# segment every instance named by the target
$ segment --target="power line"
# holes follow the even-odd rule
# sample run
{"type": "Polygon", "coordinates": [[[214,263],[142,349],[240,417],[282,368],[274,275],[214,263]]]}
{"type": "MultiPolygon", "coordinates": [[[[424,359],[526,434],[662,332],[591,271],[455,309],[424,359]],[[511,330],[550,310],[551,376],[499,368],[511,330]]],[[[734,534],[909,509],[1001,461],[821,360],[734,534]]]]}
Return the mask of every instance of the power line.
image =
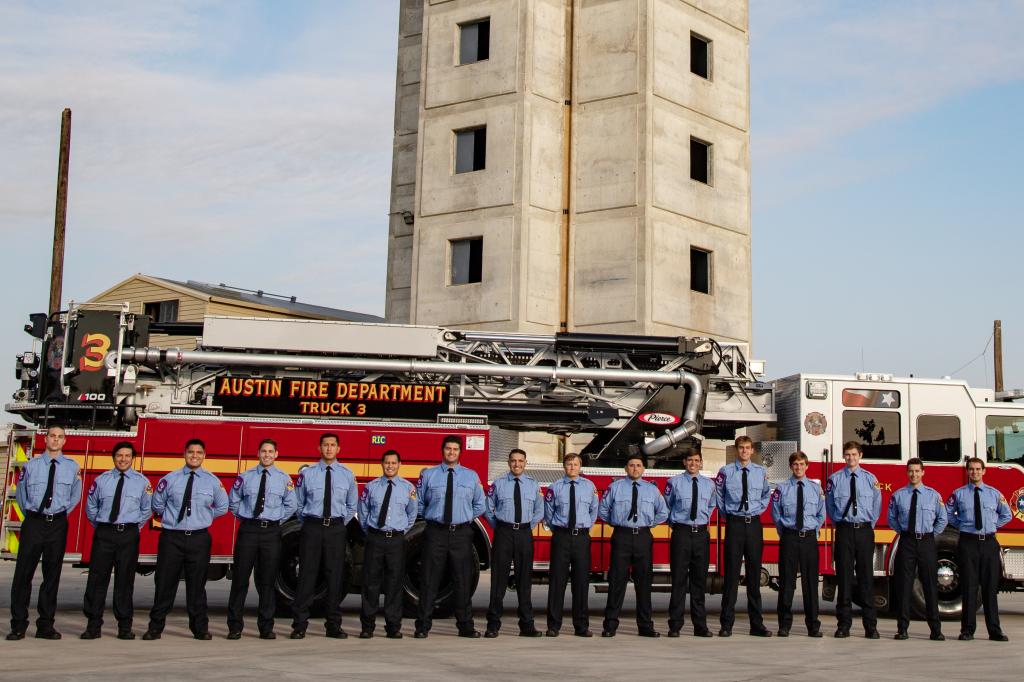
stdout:
{"type": "Polygon", "coordinates": [[[994,338],[994,331],[989,337],[982,351],[966,363],[949,374],[953,376],[978,360],[986,356],[987,351],[994,338]]]}

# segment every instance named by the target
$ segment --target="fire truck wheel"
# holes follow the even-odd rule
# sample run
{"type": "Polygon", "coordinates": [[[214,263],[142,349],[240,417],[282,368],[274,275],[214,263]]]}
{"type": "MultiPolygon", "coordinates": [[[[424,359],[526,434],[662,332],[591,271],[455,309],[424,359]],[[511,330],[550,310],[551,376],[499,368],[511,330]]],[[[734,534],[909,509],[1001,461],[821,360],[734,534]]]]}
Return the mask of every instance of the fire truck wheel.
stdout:
{"type": "MultiPolygon", "coordinates": [[[[938,563],[937,579],[938,583],[938,607],[942,620],[959,620],[962,612],[962,599],[963,591],[957,552],[958,535],[954,532],[944,532],[936,540],[938,563]]],[[[911,598],[911,608],[915,617],[922,619],[926,616],[926,610],[922,585],[919,580],[915,580],[911,598]]]]}
{"type": "MultiPolygon", "coordinates": [[[[280,566],[275,584],[277,592],[276,606],[279,615],[284,616],[291,615],[291,606],[294,599],[298,584],[299,560],[299,543],[301,528],[301,522],[294,520],[285,524],[282,530],[280,566]]],[[[323,613],[323,600],[326,594],[326,583],[321,579],[317,582],[311,614],[315,616],[323,613]]],[[[353,569],[352,547],[350,542],[346,552],[345,582],[342,588],[343,596],[348,593],[352,583],[353,569]]]]}
{"type": "MultiPolygon", "coordinates": [[[[416,617],[421,589],[422,561],[422,545],[425,523],[419,520],[406,535],[406,570],[404,608],[406,617],[416,617]]],[[[450,575],[446,572],[439,586],[435,603],[434,618],[447,618],[453,614],[453,586],[450,575]]],[[[480,571],[480,562],[477,549],[473,546],[471,562],[471,593],[475,592],[479,581],[480,571]]]]}

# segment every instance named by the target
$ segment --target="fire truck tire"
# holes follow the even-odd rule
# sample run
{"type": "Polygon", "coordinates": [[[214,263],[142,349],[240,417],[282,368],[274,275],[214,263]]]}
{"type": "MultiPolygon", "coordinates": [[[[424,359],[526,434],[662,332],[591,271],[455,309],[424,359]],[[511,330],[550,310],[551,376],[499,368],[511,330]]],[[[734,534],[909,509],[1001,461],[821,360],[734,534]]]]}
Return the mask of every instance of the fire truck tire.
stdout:
{"type": "MultiPolygon", "coordinates": [[[[294,599],[298,583],[299,559],[299,543],[301,528],[301,522],[293,520],[284,525],[282,530],[280,566],[275,584],[277,595],[276,604],[278,615],[283,616],[291,615],[291,606],[294,599]]],[[[353,567],[352,547],[350,542],[346,552],[345,582],[342,588],[342,595],[347,595],[352,585],[353,567]]],[[[326,585],[321,579],[316,586],[314,601],[310,611],[312,615],[323,614],[323,599],[326,594],[326,585]]]]}
{"type": "MultiPolygon", "coordinates": [[[[404,612],[407,617],[416,617],[421,590],[422,560],[422,545],[425,523],[419,520],[406,535],[406,576],[404,590],[404,612]]],[[[449,618],[453,613],[453,586],[450,575],[446,573],[442,579],[435,602],[434,618],[449,618]]],[[[480,561],[477,549],[473,546],[471,564],[471,593],[475,592],[478,585],[480,574],[480,561]]]]}
{"type": "MultiPolygon", "coordinates": [[[[938,560],[938,607],[941,620],[959,620],[962,612],[962,584],[957,553],[957,544],[958,536],[956,532],[949,531],[941,534],[936,541],[938,560]]],[[[913,615],[920,620],[925,618],[926,610],[922,585],[919,580],[915,580],[911,598],[911,607],[913,615]]]]}

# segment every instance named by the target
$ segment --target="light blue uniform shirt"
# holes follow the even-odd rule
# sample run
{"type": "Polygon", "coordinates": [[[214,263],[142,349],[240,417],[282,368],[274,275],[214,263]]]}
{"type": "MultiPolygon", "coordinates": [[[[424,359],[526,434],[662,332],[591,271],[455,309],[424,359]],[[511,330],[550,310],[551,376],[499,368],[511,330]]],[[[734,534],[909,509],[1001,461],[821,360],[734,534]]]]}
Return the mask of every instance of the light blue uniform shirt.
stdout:
{"type": "Polygon", "coordinates": [[[191,494],[191,513],[187,513],[179,523],[177,518],[182,505],[187,484],[192,470],[185,466],[180,469],[170,472],[159,481],[152,499],[152,511],[161,517],[161,527],[170,530],[198,530],[208,528],[215,519],[227,513],[229,504],[228,497],[219,480],[213,473],[201,468],[194,470],[195,474],[191,494]]]}
{"type": "Polygon", "coordinates": [[[865,469],[858,467],[852,474],[847,466],[832,474],[826,485],[826,511],[834,523],[868,523],[874,527],[880,515],[881,507],[881,496],[876,477],[865,469]],[[852,504],[848,505],[850,498],[850,477],[856,475],[857,507],[856,514],[852,504]]]}
{"type": "MultiPolygon", "coordinates": [[[[135,524],[141,529],[151,517],[152,488],[144,475],[133,469],[128,469],[124,474],[124,482],[119,507],[119,512],[114,523],[121,524],[135,524]]],[[[91,485],[87,498],[86,509],[86,517],[94,526],[100,523],[110,523],[110,515],[117,487],[121,478],[121,472],[114,468],[98,476],[91,485]]]]}
{"type": "Polygon", "coordinates": [[[551,528],[567,528],[569,521],[569,504],[571,484],[575,482],[576,522],[575,527],[579,529],[590,529],[597,520],[599,512],[599,500],[595,486],[592,481],[581,476],[575,479],[565,476],[550,485],[545,494],[544,517],[546,525],[551,528]]]}
{"type": "Polygon", "coordinates": [[[21,478],[16,487],[16,500],[22,510],[50,514],[69,512],[80,502],[82,494],[82,482],[80,477],[78,463],[60,453],[54,459],[45,453],[26,462],[21,473],[21,478]],[[46,510],[42,509],[49,475],[51,458],[56,464],[51,504],[46,510]]]}
{"type": "Polygon", "coordinates": [[[945,507],[948,514],[949,525],[965,533],[991,535],[1013,518],[1013,514],[1003,495],[996,489],[983,483],[979,485],[982,510],[982,527],[979,531],[975,526],[974,503],[974,483],[969,484],[955,490],[947,500],[945,507]]]}
{"type": "Polygon", "coordinates": [[[821,528],[825,520],[825,499],[819,483],[806,477],[801,480],[793,476],[779,483],[772,495],[771,507],[772,515],[777,529],[787,529],[801,531],[811,530],[816,531],[821,528]],[[803,523],[801,528],[797,528],[797,499],[801,481],[803,485],[803,523]]]}
{"type": "Polygon", "coordinates": [[[416,522],[418,511],[418,504],[415,485],[397,475],[391,480],[392,490],[384,525],[380,526],[378,522],[384,499],[387,492],[389,479],[383,475],[366,484],[359,497],[358,512],[360,523],[364,531],[370,528],[385,531],[394,531],[405,532],[416,522]]]}
{"type": "Polygon", "coordinates": [[[691,476],[687,471],[669,479],[665,487],[665,497],[667,506],[669,510],[669,524],[702,525],[709,524],[712,513],[716,507],[717,495],[714,483],[711,479],[701,475],[691,476]],[[696,478],[698,485],[698,501],[695,519],[690,520],[690,513],[692,502],[692,482],[696,478]]]}
{"type": "Polygon", "coordinates": [[[750,462],[744,467],[739,461],[721,467],[716,480],[719,512],[727,514],[742,516],[760,516],[768,507],[771,491],[767,478],[766,470],[763,466],[750,462]],[[743,468],[748,469],[748,491],[747,506],[741,509],[743,468]]]}
{"type": "MultiPolygon", "coordinates": [[[[467,523],[484,514],[486,509],[485,496],[477,472],[458,464],[453,467],[453,502],[451,524],[462,524],[467,523]]],[[[419,512],[427,521],[444,524],[444,512],[448,470],[448,465],[443,463],[423,470],[417,484],[419,512]]]]}
{"type": "Polygon", "coordinates": [[[648,481],[641,479],[635,481],[627,476],[613,481],[600,501],[599,518],[615,527],[637,528],[642,527],[651,528],[665,522],[668,517],[668,508],[662,495],[656,485],[648,481]],[[632,491],[635,486],[637,493],[637,514],[636,519],[631,518],[632,500],[632,491]]]}
{"type": "MultiPolygon", "coordinates": [[[[493,529],[497,521],[512,524],[516,523],[515,516],[515,477],[511,471],[494,481],[488,489],[486,504],[485,517],[493,529]]],[[[529,524],[532,529],[542,520],[544,515],[543,500],[538,482],[524,473],[519,478],[520,483],[521,517],[520,523],[529,524]]]]}
{"type": "Polygon", "coordinates": [[[229,493],[229,510],[238,518],[272,521],[280,521],[290,519],[297,511],[298,503],[294,485],[290,476],[274,466],[264,467],[258,464],[237,477],[229,493]],[[254,514],[264,469],[268,472],[264,496],[264,508],[257,518],[254,514]]]}
{"type": "MultiPolygon", "coordinates": [[[[327,466],[322,459],[316,464],[306,467],[299,475],[296,485],[297,498],[300,518],[323,518],[324,495],[327,466]]],[[[334,461],[331,465],[331,492],[330,518],[344,518],[344,523],[348,523],[357,514],[358,492],[357,485],[353,472],[341,463],[334,461]]]]}
{"type": "Polygon", "coordinates": [[[910,484],[895,491],[890,499],[887,518],[889,527],[897,532],[932,533],[936,535],[940,534],[947,524],[947,516],[942,499],[937,491],[923,484],[918,487],[918,499],[916,517],[916,528],[909,528],[909,515],[914,488],[910,484]]]}

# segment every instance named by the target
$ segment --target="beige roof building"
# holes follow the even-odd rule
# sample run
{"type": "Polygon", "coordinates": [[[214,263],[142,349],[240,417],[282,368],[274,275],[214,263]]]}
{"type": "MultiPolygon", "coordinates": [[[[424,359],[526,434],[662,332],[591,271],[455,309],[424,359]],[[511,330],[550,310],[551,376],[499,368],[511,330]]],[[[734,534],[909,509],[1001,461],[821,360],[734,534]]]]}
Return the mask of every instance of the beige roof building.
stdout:
{"type": "MultiPolygon", "coordinates": [[[[132,312],[148,314],[154,322],[201,322],[206,315],[215,315],[371,322],[384,322],[383,317],[300,302],[294,297],[276,295],[259,290],[246,290],[222,284],[211,284],[189,280],[184,282],[137,273],[90,299],[90,303],[130,303],[132,312]]],[[[164,348],[191,347],[195,341],[192,335],[151,334],[150,346],[164,348]]]]}

